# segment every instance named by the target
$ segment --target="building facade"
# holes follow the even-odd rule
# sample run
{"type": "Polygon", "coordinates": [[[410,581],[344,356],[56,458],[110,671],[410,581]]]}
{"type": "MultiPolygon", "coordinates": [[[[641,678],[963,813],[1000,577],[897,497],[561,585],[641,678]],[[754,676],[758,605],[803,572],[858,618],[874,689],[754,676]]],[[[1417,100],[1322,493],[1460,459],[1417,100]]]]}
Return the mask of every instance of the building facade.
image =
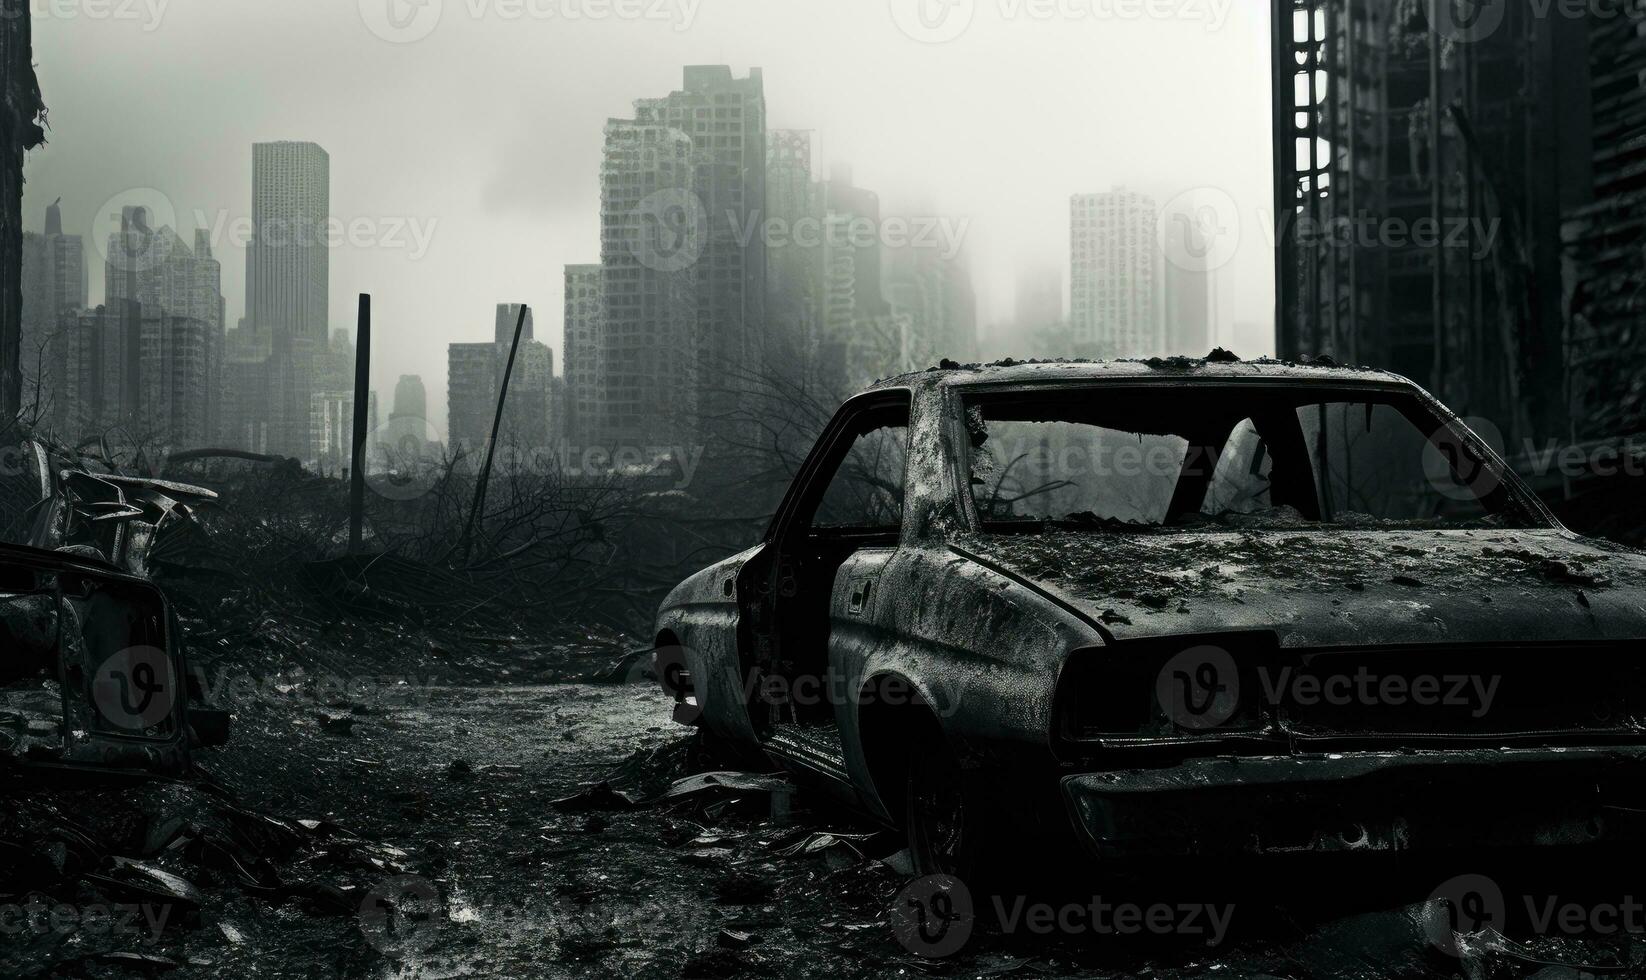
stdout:
{"type": "MultiPolygon", "coordinates": [[[[316,391],[311,396],[309,418],[310,422],[311,464],[322,474],[337,476],[347,473],[352,465],[353,430],[355,397],[353,388],[341,390],[316,391]]],[[[366,458],[371,461],[378,456],[376,435],[379,431],[379,423],[376,392],[368,392],[366,458]]]]}
{"type": "Polygon", "coordinates": [[[607,324],[602,346],[606,377],[599,429],[609,441],[638,446],[691,442],[746,408],[765,361],[766,245],[760,234],[746,234],[764,220],[766,204],[766,123],[762,71],[737,79],[726,66],[688,66],[682,89],[660,98],[637,100],[633,119],[609,121],[602,167],[602,246],[607,324]]]}
{"type": "MultiPolygon", "coordinates": [[[[489,443],[520,306],[516,304],[498,305],[492,342],[450,344],[448,352],[448,440],[453,453],[460,453],[470,466],[478,467],[489,443]]],[[[520,452],[544,452],[554,449],[554,360],[551,348],[535,340],[532,314],[528,309],[509,385],[499,444],[520,452]]]]}
{"type": "Polygon", "coordinates": [[[600,428],[601,393],[605,388],[603,346],[605,326],[604,275],[601,265],[567,265],[564,274],[564,305],[563,366],[566,391],[564,428],[566,438],[575,448],[599,445],[603,438],[600,428]]]}
{"type": "Polygon", "coordinates": [[[148,447],[197,448],[207,444],[219,428],[220,357],[218,335],[211,325],[191,317],[143,312],[139,303],[125,302],[65,316],[51,347],[50,387],[54,396],[54,421],[65,438],[80,441],[121,427],[129,438],[148,447]]]}
{"type": "Polygon", "coordinates": [[[821,340],[825,266],[827,256],[821,234],[824,220],[823,187],[814,177],[812,132],[799,130],[772,130],[768,137],[766,193],[768,222],[784,237],[767,250],[767,301],[769,363],[781,370],[809,363],[815,357],[821,340]]]}
{"type": "Polygon", "coordinates": [[[700,261],[705,213],[696,209],[692,140],[685,133],[670,127],[613,119],[606,128],[602,172],[602,260],[605,315],[599,358],[604,370],[596,428],[602,442],[639,446],[691,437],[698,424],[699,341],[695,262],[700,261]]]}
{"type": "Polygon", "coordinates": [[[1157,303],[1161,253],[1157,241],[1158,208],[1152,196],[1120,188],[1104,193],[1076,195],[1071,199],[1070,330],[1079,353],[1102,357],[1154,356],[1165,348],[1157,303]]]}
{"type": "Polygon", "coordinates": [[[53,308],[57,311],[84,309],[88,303],[88,275],[83,236],[64,234],[61,213],[61,198],[47,208],[44,233],[50,260],[53,308]]]}

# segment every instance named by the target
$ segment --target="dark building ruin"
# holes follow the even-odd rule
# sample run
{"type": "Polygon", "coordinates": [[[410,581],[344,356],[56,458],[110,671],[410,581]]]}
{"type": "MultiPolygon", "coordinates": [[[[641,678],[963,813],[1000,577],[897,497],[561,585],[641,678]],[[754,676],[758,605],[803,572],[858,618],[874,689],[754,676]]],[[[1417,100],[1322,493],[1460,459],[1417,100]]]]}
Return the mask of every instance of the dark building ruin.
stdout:
{"type": "Polygon", "coordinates": [[[1632,418],[1595,419],[1587,406],[1599,362],[1616,363],[1617,348],[1635,343],[1625,322],[1636,308],[1617,282],[1641,269],[1639,212],[1628,174],[1645,121],[1636,76],[1646,63],[1639,37],[1641,6],[1636,0],[1609,0],[1586,6],[1584,16],[1517,3],[1431,5],[1430,0],[1277,0],[1274,6],[1278,333],[1281,354],[1321,353],[1389,368],[1418,381],[1462,411],[1486,417],[1519,438],[1581,439],[1640,427],[1637,399],[1632,418]]]}

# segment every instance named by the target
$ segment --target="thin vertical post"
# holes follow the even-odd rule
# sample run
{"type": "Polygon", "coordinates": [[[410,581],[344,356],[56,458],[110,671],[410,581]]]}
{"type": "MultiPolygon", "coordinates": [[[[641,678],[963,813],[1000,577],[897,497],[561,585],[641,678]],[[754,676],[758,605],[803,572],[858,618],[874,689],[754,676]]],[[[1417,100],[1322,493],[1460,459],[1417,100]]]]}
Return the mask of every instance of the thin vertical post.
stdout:
{"type": "Polygon", "coordinates": [[[509,354],[500,386],[493,425],[488,442],[487,452],[478,481],[471,511],[462,536],[463,548],[463,560],[467,562],[472,546],[472,534],[483,509],[498,438],[502,425],[510,381],[529,308],[523,303],[520,308],[509,354]]]}
{"type": "Polygon", "coordinates": [[[371,296],[363,293],[359,297],[357,328],[352,440],[350,500],[350,553],[359,553],[362,547],[364,514],[364,502],[367,456],[369,383],[371,354],[371,296]]]}
{"type": "MultiPolygon", "coordinates": [[[[1440,22],[1437,15],[1439,4],[1451,0],[1429,0],[1429,118],[1431,215],[1437,227],[1445,228],[1444,153],[1442,107],[1443,89],[1440,22]]],[[[1448,367],[1446,283],[1447,265],[1444,249],[1437,246],[1430,249],[1433,257],[1431,303],[1433,354],[1431,391],[1438,397],[1445,397],[1448,367]]]]}

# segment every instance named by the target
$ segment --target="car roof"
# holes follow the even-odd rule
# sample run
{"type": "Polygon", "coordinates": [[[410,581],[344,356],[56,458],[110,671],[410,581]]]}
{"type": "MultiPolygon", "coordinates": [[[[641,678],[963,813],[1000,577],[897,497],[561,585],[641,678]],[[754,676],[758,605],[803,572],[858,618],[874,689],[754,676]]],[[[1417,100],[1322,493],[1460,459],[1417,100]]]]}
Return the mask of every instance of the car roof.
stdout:
{"type": "Polygon", "coordinates": [[[1340,365],[1328,358],[1302,358],[1296,361],[1267,358],[1246,361],[1220,349],[1205,358],[1167,358],[1099,360],[1071,359],[1018,361],[1010,358],[986,364],[958,364],[949,360],[927,370],[885,379],[870,387],[869,391],[934,385],[946,387],[981,384],[1021,384],[1090,381],[1155,379],[1185,382],[1265,379],[1315,383],[1379,384],[1411,388],[1418,387],[1400,375],[1371,368],[1340,365]]]}

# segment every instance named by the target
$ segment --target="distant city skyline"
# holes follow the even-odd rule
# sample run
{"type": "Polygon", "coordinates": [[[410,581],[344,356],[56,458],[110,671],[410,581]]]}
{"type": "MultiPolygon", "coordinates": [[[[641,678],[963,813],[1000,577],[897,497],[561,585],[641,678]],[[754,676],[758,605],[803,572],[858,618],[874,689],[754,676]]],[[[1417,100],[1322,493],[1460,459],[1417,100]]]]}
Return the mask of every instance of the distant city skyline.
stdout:
{"type": "MultiPolygon", "coordinates": [[[[1267,323],[1272,317],[1272,264],[1259,213],[1271,207],[1267,5],[1240,5],[1220,25],[1154,20],[1065,23],[1004,22],[983,10],[962,38],[932,46],[904,35],[882,4],[766,3],[735,0],[703,7],[689,30],[651,22],[546,23],[448,17],[429,38],[390,44],[362,23],[358,5],[327,0],[287,0],[275,8],[227,0],[172,0],[157,30],[118,22],[35,18],[35,60],[52,123],[48,143],[26,159],[25,225],[39,228],[47,205],[61,195],[66,231],[88,236],[104,203],[134,189],[154,188],[174,205],[178,235],[191,242],[199,211],[221,264],[230,326],[245,308],[244,251],[237,229],[249,218],[252,143],[286,140],[318,143],[332,155],[332,212],[345,233],[332,258],[328,326],[352,328],[355,294],[373,293],[382,342],[373,365],[373,387],[388,393],[401,374],[443,377],[447,342],[487,340],[496,301],[522,299],[546,316],[563,308],[564,266],[598,261],[600,155],[606,119],[631,117],[636,96],[677,89],[683,64],[728,64],[738,76],[764,66],[769,127],[811,131],[818,174],[849,161],[859,185],[876,189],[887,215],[920,217],[932,210],[967,219],[966,252],[984,321],[1009,318],[1022,266],[1065,263],[1068,195],[1124,182],[1163,201],[1202,185],[1225,188],[1243,208],[1247,234],[1225,280],[1223,322],[1267,323]],[[841,51],[886,68],[874,74],[840,71],[841,51]]],[[[93,299],[104,295],[95,238],[86,237],[93,299]]],[[[445,417],[443,386],[431,384],[429,414],[445,417]]],[[[1267,337],[1235,341],[1245,354],[1273,348],[1267,337]]],[[[544,340],[560,348],[559,328],[544,320],[544,340]]]]}

